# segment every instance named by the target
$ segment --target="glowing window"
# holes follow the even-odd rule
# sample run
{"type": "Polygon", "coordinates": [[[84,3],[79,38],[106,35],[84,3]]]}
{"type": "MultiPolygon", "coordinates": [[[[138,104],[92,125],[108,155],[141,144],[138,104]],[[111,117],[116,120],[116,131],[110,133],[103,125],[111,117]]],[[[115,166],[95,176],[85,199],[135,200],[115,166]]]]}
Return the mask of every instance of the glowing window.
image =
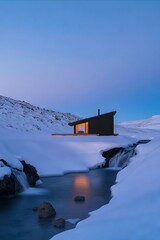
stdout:
{"type": "Polygon", "coordinates": [[[88,122],[84,123],[76,125],[76,134],[80,133],[83,134],[88,134],[88,122]]]}

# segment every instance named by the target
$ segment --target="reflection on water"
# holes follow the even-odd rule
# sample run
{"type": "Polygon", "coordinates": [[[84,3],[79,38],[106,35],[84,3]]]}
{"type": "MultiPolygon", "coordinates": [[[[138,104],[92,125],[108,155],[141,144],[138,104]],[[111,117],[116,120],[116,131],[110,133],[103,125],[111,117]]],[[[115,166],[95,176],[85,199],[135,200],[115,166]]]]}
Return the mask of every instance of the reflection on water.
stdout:
{"type": "Polygon", "coordinates": [[[57,234],[64,230],[54,228],[53,223],[57,217],[58,218],[71,219],[66,225],[65,230],[75,227],[75,225],[71,223],[73,219],[84,219],[88,217],[88,213],[96,209],[109,202],[111,195],[110,188],[114,183],[117,172],[104,169],[99,169],[85,173],[68,174],[60,177],[55,177],[43,178],[43,184],[37,187],[37,190],[33,189],[28,191],[28,194],[19,195],[13,198],[4,198],[0,199],[0,240],[26,240],[30,239],[39,240],[47,240],[56,234],[57,234]],[[47,220],[39,220],[37,215],[38,214],[32,211],[32,208],[39,205],[42,201],[49,201],[55,208],[57,213],[56,218],[52,218],[47,220]],[[81,195],[85,196],[85,202],[81,203],[76,203],[73,198],[77,195],[81,195]]]}
{"type": "Polygon", "coordinates": [[[87,176],[79,175],[81,176],[76,176],[74,181],[74,185],[75,189],[77,189],[86,190],[84,189],[88,190],[90,185],[89,180],[87,176]]]}
{"type": "Polygon", "coordinates": [[[89,194],[90,190],[91,192],[91,187],[90,182],[88,176],[80,175],[79,175],[75,177],[73,184],[73,191],[74,195],[83,195],[81,194],[85,195],[89,194]]]}

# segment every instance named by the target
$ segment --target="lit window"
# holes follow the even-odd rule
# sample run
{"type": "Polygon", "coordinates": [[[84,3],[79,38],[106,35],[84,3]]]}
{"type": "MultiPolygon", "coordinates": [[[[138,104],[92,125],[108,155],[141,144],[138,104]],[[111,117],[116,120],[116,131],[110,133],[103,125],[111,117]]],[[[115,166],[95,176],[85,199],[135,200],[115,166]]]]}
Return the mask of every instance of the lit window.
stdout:
{"type": "Polygon", "coordinates": [[[84,123],[76,125],[76,134],[88,134],[88,122],[84,123]]]}

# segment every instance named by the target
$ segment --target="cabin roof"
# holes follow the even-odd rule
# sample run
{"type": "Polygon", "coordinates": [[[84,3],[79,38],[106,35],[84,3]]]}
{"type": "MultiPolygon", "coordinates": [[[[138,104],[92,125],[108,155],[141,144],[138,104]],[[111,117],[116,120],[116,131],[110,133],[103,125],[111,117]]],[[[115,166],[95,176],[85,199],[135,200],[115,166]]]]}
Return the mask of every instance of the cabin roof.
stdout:
{"type": "Polygon", "coordinates": [[[114,111],[107,113],[98,115],[88,118],[83,119],[73,122],[72,122],[67,125],[72,126],[79,124],[84,123],[97,118],[97,119],[103,116],[103,117],[106,116],[106,117],[110,115],[115,115],[116,113],[116,111],[114,111]]]}

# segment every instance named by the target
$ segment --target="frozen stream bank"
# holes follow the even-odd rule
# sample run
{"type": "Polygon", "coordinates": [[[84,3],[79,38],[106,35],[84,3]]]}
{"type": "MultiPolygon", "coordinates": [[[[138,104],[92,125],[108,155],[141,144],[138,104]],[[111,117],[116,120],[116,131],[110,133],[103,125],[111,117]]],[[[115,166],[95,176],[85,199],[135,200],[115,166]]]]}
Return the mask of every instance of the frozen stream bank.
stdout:
{"type": "Polygon", "coordinates": [[[136,147],[140,144],[145,144],[151,141],[149,140],[140,140],[136,143],[128,146],[126,148],[122,147],[113,148],[103,152],[102,155],[105,159],[105,163],[104,163],[99,167],[106,168],[122,168],[126,167],[129,163],[130,159],[136,155],[136,147]]]}

